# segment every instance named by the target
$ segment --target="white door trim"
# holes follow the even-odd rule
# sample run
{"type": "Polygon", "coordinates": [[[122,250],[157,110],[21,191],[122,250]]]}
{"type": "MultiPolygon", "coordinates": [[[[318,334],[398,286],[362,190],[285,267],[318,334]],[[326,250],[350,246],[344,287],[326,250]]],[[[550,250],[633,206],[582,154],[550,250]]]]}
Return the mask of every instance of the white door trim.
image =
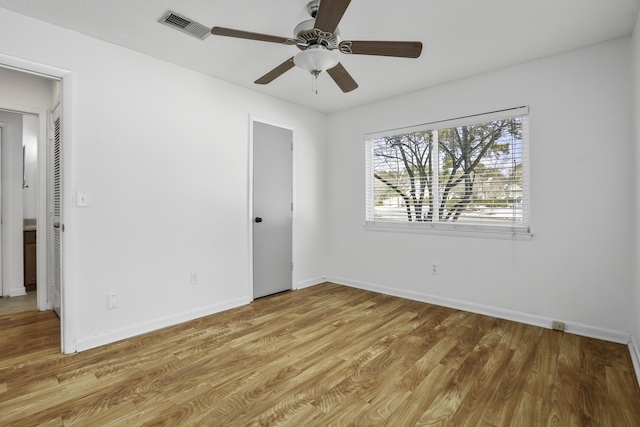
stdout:
{"type": "MultiPolygon", "coordinates": [[[[73,168],[68,166],[73,158],[73,75],[71,71],[7,55],[0,54],[0,66],[11,68],[25,72],[61,80],[60,91],[62,134],[63,141],[62,156],[66,161],[63,167],[64,180],[62,184],[62,208],[65,226],[63,252],[61,299],[62,312],[61,321],[61,351],[66,354],[76,353],[76,317],[75,284],[73,271],[74,259],[74,211],[72,207],[72,190],[75,186],[73,168]]],[[[39,156],[38,164],[39,182],[38,202],[40,207],[41,199],[40,189],[44,190],[46,199],[47,156],[39,156]],[[45,180],[44,186],[41,179],[45,180]]],[[[45,149],[39,136],[38,149],[43,153],[47,153],[46,140],[48,136],[48,116],[45,114],[45,120],[39,120],[39,134],[44,136],[45,149]],[[40,128],[44,122],[45,132],[40,128]]],[[[44,209],[38,208],[38,224],[47,224],[46,215],[46,201],[44,209]]],[[[38,248],[38,268],[41,264],[42,252],[38,248]]],[[[46,230],[38,231],[37,238],[41,238],[46,230]]],[[[17,111],[27,111],[25,106],[18,106],[17,111]]],[[[47,270],[39,268],[38,280],[40,284],[42,270],[47,270]]],[[[16,109],[15,104],[12,109],[16,109]]]]}
{"type": "Polygon", "coordinates": [[[296,276],[296,219],[297,203],[296,199],[297,195],[296,186],[296,133],[294,128],[290,125],[252,115],[249,115],[249,136],[248,159],[248,201],[248,213],[247,222],[248,244],[248,287],[247,292],[251,299],[254,300],[253,285],[253,230],[254,208],[253,200],[254,192],[253,183],[254,173],[253,175],[254,134],[253,130],[255,122],[264,124],[289,130],[292,132],[292,142],[293,146],[292,159],[292,200],[293,204],[292,217],[292,262],[293,264],[291,290],[298,290],[296,276]]]}

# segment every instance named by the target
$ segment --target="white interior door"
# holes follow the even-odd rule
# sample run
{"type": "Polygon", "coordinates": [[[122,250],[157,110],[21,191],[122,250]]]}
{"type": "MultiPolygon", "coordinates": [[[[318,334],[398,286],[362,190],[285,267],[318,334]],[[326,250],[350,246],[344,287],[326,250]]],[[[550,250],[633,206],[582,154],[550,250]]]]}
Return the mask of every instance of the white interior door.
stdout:
{"type": "Polygon", "coordinates": [[[292,270],[293,174],[293,134],[291,130],[253,121],[253,295],[254,299],[260,297],[291,289],[292,285],[292,270]]]}
{"type": "Polygon", "coordinates": [[[50,285],[49,293],[53,309],[61,317],[61,293],[62,275],[61,273],[62,235],[64,228],[62,221],[61,204],[62,198],[61,190],[62,186],[61,163],[61,121],[58,107],[54,111],[52,117],[52,137],[50,138],[51,168],[50,216],[50,231],[51,241],[50,259],[51,267],[49,270],[52,276],[49,281],[50,285]]]}

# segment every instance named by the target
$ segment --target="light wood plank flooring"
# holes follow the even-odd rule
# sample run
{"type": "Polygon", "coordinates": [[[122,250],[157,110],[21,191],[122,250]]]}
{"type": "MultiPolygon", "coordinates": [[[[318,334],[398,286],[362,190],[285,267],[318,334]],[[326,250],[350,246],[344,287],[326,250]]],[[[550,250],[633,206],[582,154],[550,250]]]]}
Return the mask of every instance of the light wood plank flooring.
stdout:
{"type": "Polygon", "coordinates": [[[27,293],[27,295],[15,297],[6,297],[0,298],[0,315],[15,313],[26,311],[37,310],[36,292],[32,291],[27,293]]]}
{"type": "Polygon", "coordinates": [[[0,316],[0,426],[193,426],[255,426],[264,425],[317,426],[342,425],[365,426],[640,426],[640,393],[626,346],[326,283],[307,289],[259,299],[250,305],[74,355],[59,355],[59,323],[54,313],[31,312],[0,316]]]}

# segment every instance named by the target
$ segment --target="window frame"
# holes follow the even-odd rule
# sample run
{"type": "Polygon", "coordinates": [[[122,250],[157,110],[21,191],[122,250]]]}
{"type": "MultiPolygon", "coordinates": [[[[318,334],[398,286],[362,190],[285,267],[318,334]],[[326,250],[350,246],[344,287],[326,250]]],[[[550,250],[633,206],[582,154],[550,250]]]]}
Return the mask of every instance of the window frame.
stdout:
{"type": "MultiPolygon", "coordinates": [[[[522,240],[527,240],[532,237],[530,216],[531,206],[530,188],[529,123],[529,106],[519,107],[431,122],[400,128],[365,134],[366,159],[365,218],[364,229],[371,231],[378,231],[402,233],[414,233],[491,238],[522,240]],[[474,224],[467,222],[439,222],[381,221],[374,218],[375,205],[374,151],[373,141],[378,138],[416,132],[434,131],[461,126],[465,126],[497,120],[505,120],[512,118],[522,118],[522,222],[518,223],[512,222],[507,224],[491,223],[474,224]]],[[[440,149],[436,147],[438,154],[440,149]]]]}

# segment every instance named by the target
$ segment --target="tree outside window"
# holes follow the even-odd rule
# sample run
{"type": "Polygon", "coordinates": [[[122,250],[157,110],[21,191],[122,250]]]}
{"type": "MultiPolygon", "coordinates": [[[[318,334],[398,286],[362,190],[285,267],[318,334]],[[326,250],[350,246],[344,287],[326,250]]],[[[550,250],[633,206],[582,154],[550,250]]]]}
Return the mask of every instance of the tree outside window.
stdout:
{"type": "Polygon", "coordinates": [[[522,225],[525,207],[523,173],[523,127],[524,117],[505,118],[442,128],[428,128],[370,138],[371,164],[373,183],[369,201],[373,205],[371,221],[422,223],[443,223],[495,225],[522,225]]]}

